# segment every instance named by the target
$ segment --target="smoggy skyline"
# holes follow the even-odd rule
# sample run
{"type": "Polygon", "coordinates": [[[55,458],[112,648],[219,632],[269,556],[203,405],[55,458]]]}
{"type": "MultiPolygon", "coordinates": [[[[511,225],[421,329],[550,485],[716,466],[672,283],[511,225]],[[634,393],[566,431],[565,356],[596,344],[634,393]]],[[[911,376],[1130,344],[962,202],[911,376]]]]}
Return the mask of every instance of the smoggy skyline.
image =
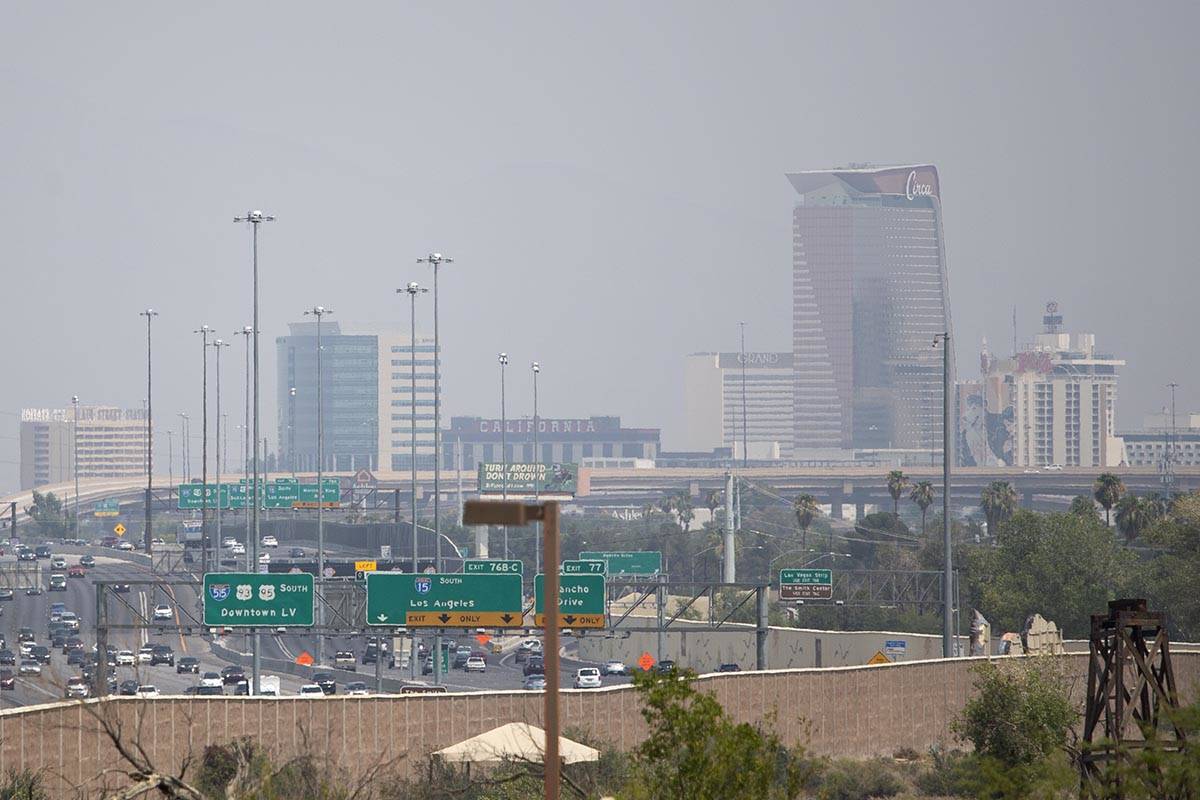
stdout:
{"type": "MultiPolygon", "coordinates": [[[[261,231],[262,427],[274,444],[274,339],[318,303],[345,327],[408,328],[408,301],[394,290],[431,274],[414,259],[436,249],[456,258],[441,274],[444,414],[499,415],[497,351],[509,353],[508,415],[531,414],[530,360],[541,362],[540,411],[545,416],[620,415],[628,425],[660,426],[668,450],[681,438],[683,356],[699,350],[736,350],[741,319],[751,351],[789,350],[791,338],[791,211],[795,194],[784,173],[857,163],[936,163],[940,177],[959,377],[975,376],[981,339],[1002,355],[1011,350],[1013,306],[1022,343],[1037,333],[1044,303],[1058,300],[1068,330],[1096,332],[1098,349],[1127,360],[1120,385],[1118,428],[1131,428],[1170,400],[1166,383],[1177,380],[1179,412],[1200,408],[1190,199],[1200,174],[1192,149],[1200,128],[1193,88],[1200,73],[1191,34],[1200,18],[1195,4],[1008,6],[976,4],[607,4],[601,7],[469,5],[454,8],[269,4],[188,8],[126,4],[10,7],[0,34],[1,98],[9,124],[0,128],[0,262],[9,292],[0,325],[7,379],[0,383],[0,488],[17,488],[17,415],[22,408],[86,403],[138,407],[145,393],[145,324],[137,312],[154,307],[156,463],[166,465],[164,424],[178,429],[177,411],[200,415],[200,324],[233,343],[223,375],[231,427],[242,416],[240,328],[250,319],[250,237],[232,218],[256,207],[279,217],[261,231]]],[[[418,305],[418,331],[431,332],[431,306],[418,305]]]]}

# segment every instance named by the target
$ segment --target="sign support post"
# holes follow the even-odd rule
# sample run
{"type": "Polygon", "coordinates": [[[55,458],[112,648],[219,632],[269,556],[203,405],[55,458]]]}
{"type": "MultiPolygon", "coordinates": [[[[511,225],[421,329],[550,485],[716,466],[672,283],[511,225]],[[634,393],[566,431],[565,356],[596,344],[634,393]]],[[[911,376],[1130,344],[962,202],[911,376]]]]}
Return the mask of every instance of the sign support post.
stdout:
{"type": "MultiPolygon", "coordinates": [[[[545,747],[544,760],[544,797],[548,800],[558,800],[560,775],[559,738],[560,729],[559,708],[560,661],[559,654],[559,577],[557,569],[550,568],[543,578],[544,662],[546,685],[544,696],[545,747]]],[[[467,501],[464,505],[463,521],[467,525],[508,525],[523,526],[535,521],[541,521],[543,525],[543,564],[551,567],[559,564],[559,505],[554,501],[531,505],[510,501],[477,501],[467,501]]]]}

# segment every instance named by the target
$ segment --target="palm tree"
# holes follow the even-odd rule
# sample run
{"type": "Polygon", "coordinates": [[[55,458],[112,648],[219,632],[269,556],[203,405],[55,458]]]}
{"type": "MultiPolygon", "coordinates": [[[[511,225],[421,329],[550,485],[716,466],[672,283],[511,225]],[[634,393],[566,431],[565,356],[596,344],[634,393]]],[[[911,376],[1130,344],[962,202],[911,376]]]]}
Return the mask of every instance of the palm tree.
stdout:
{"type": "Polygon", "coordinates": [[[1094,499],[1088,495],[1078,495],[1072,500],[1069,512],[1074,515],[1094,520],[1096,520],[1098,515],[1096,511],[1094,499]]]}
{"type": "Polygon", "coordinates": [[[1011,484],[1005,481],[994,481],[982,491],[980,504],[987,519],[989,534],[994,538],[997,534],[999,525],[1013,515],[1017,506],[1017,493],[1011,484]]]}
{"type": "Polygon", "coordinates": [[[1155,510],[1153,504],[1145,498],[1138,497],[1132,494],[1126,494],[1116,503],[1116,525],[1118,529],[1125,537],[1127,542],[1131,543],[1155,520],[1155,510]]]}
{"type": "Polygon", "coordinates": [[[926,517],[928,508],[934,503],[934,491],[931,483],[927,481],[922,481],[913,486],[909,496],[912,501],[917,504],[921,511],[922,515],[922,537],[926,532],[926,517]]]}
{"type": "Polygon", "coordinates": [[[694,517],[694,508],[689,494],[685,492],[680,492],[676,497],[674,501],[674,508],[681,530],[686,533],[694,517]]]}
{"type": "Polygon", "coordinates": [[[1120,478],[1112,473],[1103,473],[1096,479],[1093,489],[1093,495],[1105,510],[1105,517],[1106,525],[1111,525],[1111,510],[1118,502],[1125,491],[1124,485],[1120,478]]]}
{"type": "Polygon", "coordinates": [[[794,500],[794,509],[798,525],[802,533],[802,547],[806,547],[807,532],[814,519],[819,512],[819,508],[816,498],[810,494],[801,494],[794,500]]]}
{"type": "Polygon", "coordinates": [[[710,518],[715,520],[715,511],[719,508],[722,503],[722,492],[719,490],[711,490],[706,494],[704,503],[710,512],[710,518]]]}
{"type": "Polygon", "coordinates": [[[894,502],[894,515],[898,517],[898,505],[899,499],[904,490],[909,484],[909,480],[901,470],[891,470],[887,476],[887,485],[888,491],[894,502]]]}

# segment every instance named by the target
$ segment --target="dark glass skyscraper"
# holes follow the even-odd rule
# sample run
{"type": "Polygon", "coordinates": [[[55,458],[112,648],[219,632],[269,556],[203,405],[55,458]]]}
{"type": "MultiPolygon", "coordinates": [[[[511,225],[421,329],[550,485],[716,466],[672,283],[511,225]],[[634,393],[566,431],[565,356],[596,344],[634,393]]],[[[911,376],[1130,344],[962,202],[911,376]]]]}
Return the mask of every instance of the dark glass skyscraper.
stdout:
{"type": "Polygon", "coordinates": [[[951,330],[949,299],[937,169],[932,164],[884,168],[854,168],[794,173],[787,176],[799,195],[793,210],[793,291],[794,417],[796,457],[837,457],[855,449],[941,450],[942,356],[933,346],[934,334],[951,330]]]}

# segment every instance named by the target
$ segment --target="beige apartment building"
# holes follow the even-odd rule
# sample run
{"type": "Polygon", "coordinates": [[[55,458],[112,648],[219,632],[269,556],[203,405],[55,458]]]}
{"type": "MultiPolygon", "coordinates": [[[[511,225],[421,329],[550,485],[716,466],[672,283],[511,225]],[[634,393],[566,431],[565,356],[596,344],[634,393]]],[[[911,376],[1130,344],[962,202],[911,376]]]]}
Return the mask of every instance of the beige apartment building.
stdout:
{"type": "Polygon", "coordinates": [[[146,473],[146,450],[147,434],[144,410],[82,405],[78,407],[78,423],[73,408],[22,408],[20,427],[20,474],[21,488],[26,489],[73,480],[76,449],[78,453],[79,478],[83,479],[135,477],[146,473]]]}

